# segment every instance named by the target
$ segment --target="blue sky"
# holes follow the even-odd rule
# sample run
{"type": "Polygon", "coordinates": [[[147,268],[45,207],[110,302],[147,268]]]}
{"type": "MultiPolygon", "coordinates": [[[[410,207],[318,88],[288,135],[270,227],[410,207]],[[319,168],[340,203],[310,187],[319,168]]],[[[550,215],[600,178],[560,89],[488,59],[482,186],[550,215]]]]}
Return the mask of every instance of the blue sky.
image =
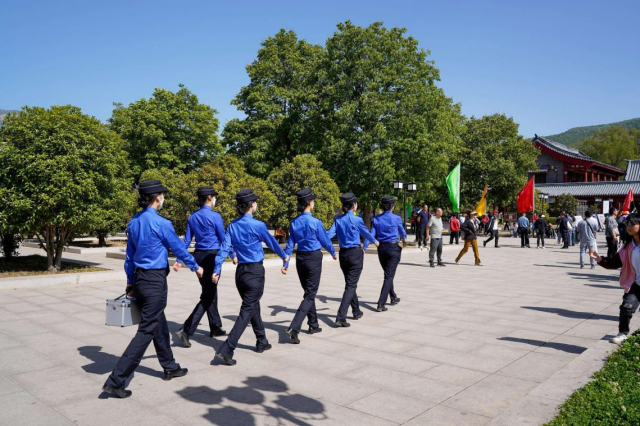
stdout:
{"type": "Polygon", "coordinates": [[[623,0],[614,2],[558,0],[514,1],[379,1],[375,0],[253,1],[76,0],[38,1],[0,0],[0,109],[17,109],[24,105],[72,104],[103,120],[110,118],[113,102],[128,103],[150,95],[156,86],[176,90],[181,82],[219,112],[221,125],[240,114],[229,102],[248,81],[244,66],[254,60],[261,41],[283,28],[290,29],[309,42],[321,44],[335,31],[335,24],[347,20],[363,26],[382,20],[387,27],[402,26],[428,50],[441,72],[440,86],[459,104],[467,117],[501,112],[514,117],[525,136],[554,134],[576,126],[598,124],[640,117],[640,24],[640,2],[623,0]]]}

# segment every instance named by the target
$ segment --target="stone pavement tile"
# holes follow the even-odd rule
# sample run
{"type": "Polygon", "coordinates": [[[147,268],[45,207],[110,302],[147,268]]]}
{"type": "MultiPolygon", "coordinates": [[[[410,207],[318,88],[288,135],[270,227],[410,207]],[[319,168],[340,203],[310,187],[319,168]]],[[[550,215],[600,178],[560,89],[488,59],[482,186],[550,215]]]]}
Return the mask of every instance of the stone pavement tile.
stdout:
{"type": "Polygon", "coordinates": [[[20,373],[30,371],[39,370],[60,364],[60,363],[43,354],[31,348],[23,346],[19,346],[0,351],[0,375],[9,376],[20,373]]]}
{"type": "Polygon", "coordinates": [[[2,350],[20,346],[22,345],[22,343],[16,339],[8,336],[2,333],[0,333],[0,350],[2,350]]]}
{"type": "Polygon", "coordinates": [[[390,354],[373,350],[361,348],[350,348],[343,351],[332,353],[333,356],[346,360],[354,360],[364,364],[377,366],[408,374],[417,374],[439,365],[433,362],[404,356],[395,354],[390,354]]]}
{"type": "Polygon", "coordinates": [[[470,350],[470,354],[479,355],[489,357],[496,357],[505,359],[509,359],[513,362],[531,352],[529,350],[518,348],[513,348],[505,346],[489,344],[486,344],[482,346],[471,351],[470,350]]]}
{"type": "Polygon", "coordinates": [[[364,366],[366,363],[355,354],[349,358],[339,357],[332,355],[321,354],[301,348],[297,347],[292,347],[283,352],[277,359],[278,362],[283,364],[283,366],[290,365],[297,366],[303,368],[309,368],[321,371],[326,374],[334,376],[340,376],[345,373],[349,372],[364,366]]]}
{"type": "Polygon", "coordinates": [[[553,334],[539,332],[528,330],[516,330],[505,335],[501,333],[496,334],[492,334],[469,331],[460,331],[451,337],[487,344],[504,346],[531,351],[544,344],[549,340],[557,336],[553,334]]]}
{"type": "MultiPolygon", "coordinates": [[[[63,322],[57,322],[49,325],[50,328],[60,334],[75,338],[80,338],[84,336],[88,336],[99,335],[105,332],[105,326],[99,326],[76,319],[70,319],[69,321],[63,322]]],[[[135,330],[137,327],[127,327],[135,330]]]]}
{"type": "Polygon", "coordinates": [[[380,387],[360,384],[352,380],[347,380],[344,375],[343,378],[337,378],[327,375],[318,373],[318,371],[296,367],[291,367],[268,373],[270,377],[280,380],[287,384],[289,388],[309,396],[323,399],[336,404],[344,406],[348,404],[380,390],[380,387]]]}
{"type": "Polygon", "coordinates": [[[504,324],[494,324],[486,323],[488,324],[477,323],[460,320],[444,320],[432,325],[433,326],[449,327],[460,330],[460,329],[488,333],[494,333],[507,334],[518,328],[514,325],[504,324]]]}
{"type": "Polygon", "coordinates": [[[560,370],[572,360],[576,357],[569,355],[556,355],[532,352],[528,354],[502,369],[497,374],[509,376],[537,382],[542,382],[555,373],[560,370]]]}
{"type": "Polygon", "coordinates": [[[562,325],[551,325],[543,324],[539,322],[529,321],[516,321],[508,319],[499,319],[491,322],[490,324],[500,325],[505,326],[512,326],[520,329],[543,332],[553,334],[553,333],[560,334],[565,332],[570,329],[572,325],[574,325],[576,321],[566,321],[566,324],[562,325]]]}
{"type": "Polygon", "coordinates": [[[44,294],[40,294],[37,296],[27,297],[20,299],[24,302],[30,303],[38,305],[44,305],[54,303],[60,303],[65,301],[63,299],[49,295],[44,294]]]}
{"type": "Polygon", "coordinates": [[[13,381],[5,377],[0,376],[0,396],[8,395],[9,394],[19,392],[24,390],[17,384],[13,381]]]}
{"type": "Polygon", "coordinates": [[[348,405],[348,407],[366,414],[373,415],[391,421],[398,423],[404,423],[424,412],[435,405],[434,403],[383,390],[363,398],[348,405]]]}
{"type": "Polygon", "coordinates": [[[525,426],[529,425],[534,426],[544,424],[550,421],[557,415],[560,402],[536,396],[527,395],[514,404],[502,413],[490,421],[487,425],[494,426],[507,426],[520,425],[525,426]]]}
{"type": "Polygon", "coordinates": [[[617,334],[617,327],[612,323],[599,324],[595,321],[588,320],[569,330],[563,334],[570,336],[580,337],[594,339],[598,340],[606,336],[613,336],[617,334]]]}
{"type": "Polygon", "coordinates": [[[100,392],[100,386],[81,371],[76,370],[65,366],[56,366],[50,368],[18,374],[11,376],[11,380],[18,384],[25,390],[50,406],[54,406],[68,402],[97,396],[100,392]]]}
{"type": "Polygon", "coordinates": [[[426,412],[414,418],[410,421],[403,424],[406,426],[459,426],[463,425],[468,426],[481,426],[486,424],[491,418],[448,407],[441,405],[439,405],[432,408],[426,412]]]}
{"type": "Polygon", "coordinates": [[[45,326],[52,323],[68,321],[72,318],[64,314],[43,307],[36,311],[25,313],[21,313],[20,317],[27,319],[32,322],[37,324],[41,324],[45,326]]]}
{"type": "Polygon", "coordinates": [[[390,353],[401,353],[418,347],[418,345],[414,343],[392,340],[388,338],[377,338],[366,335],[363,335],[355,332],[347,331],[329,339],[332,341],[365,348],[378,350],[390,353]]]}
{"type": "Polygon", "coordinates": [[[403,355],[431,361],[438,363],[456,366],[475,370],[490,373],[494,373],[514,361],[512,358],[507,358],[495,356],[484,356],[476,354],[460,352],[439,348],[427,346],[423,346],[403,353],[403,355]]]}
{"type": "Polygon", "coordinates": [[[4,321],[0,322],[0,332],[1,332],[12,337],[28,334],[50,333],[51,329],[41,324],[37,324],[28,320],[24,320],[17,321],[4,321]]]}
{"type": "Polygon", "coordinates": [[[74,423],[27,392],[18,392],[5,395],[0,397],[0,406],[4,408],[0,410],[0,424],[9,426],[72,426],[74,423]]]}
{"type": "MultiPolygon", "coordinates": [[[[322,400],[318,400],[322,405],[322,412],[314,415],[311,419],[308,414],[304,421],[312,425],[316,425],[323,426],[327,425],[332,426],[345,426],[343,425],[366,426],[372,425],[379,426],[387,426],[396,425],[396,423],[388,421],[372,413],[365,413],[322,400]]],[[[287,408],[291,408],[292,404],[289,404],[289,402],[297,403],[298,398],[294,396],[286,404],[287,408]]],[[[297,421],[290,423],[294,425],[305,424],[297,421]]],[[[278,405],[285,405],[281,403],[278,405]]]]}
{"type": "Polygon", "coordinates": [[[469,411],[477,414],[493,418],[531,391],[537,384],[533,382],[515,378],[492,375],[471,386],[449,399],[441,404],[445,406],[469,411]]]}
{"type": "Polygon", "coordinates": [[[487,373],[449,365],[441,364],[423,372],[421,375],[428,378],[464,387],[468,387],[474,384],[488,376],[487,373]]]}
{"type": "Polygon", "coordinates": [[[41,309],[39,305],[31,303],[25,302],[21,302],[19,303],[15,303],[3,306],[3,310],[16,314],[37,311],[41,309]]]}
{"type": "Polygon", "coordinates": [[[329,355],[336,353],[354,349],[354,346],[344,343],[333,341],[327,338],[318,339],[319,335],[331,336],[326,327],[323,326],[323,332],[315,335],[309,335],[304,332],[299,335],[301,342],[300,346],[307,350],[313,351],[329,355]]]}
{"type": "Polygon", "coordinates": [[[66,315],[71,314],[82,312],[91,312],[96,310],[87,306],[79,305],[66,301],[61,303],[55,303],[42,305],[42,307],[59,312],[66,315]]]}
{"type": "Polygon", "coordinates": [[[454,334],[460,331],[460,328],[449,327],[445,327],[438,325],[431,325],[433,324],[426,325],[414,323],[409,323],[402,321],[392,321],[392,322],[385,324],[384,327],[392,328],[397,329],[404,331],[410,331],[421,332],[443,336],[449,336],[454,334]]]}
{"type": "Polygon", "coordinates": [[[4,322],[7,321],[18,321],[22,319],[22,316],[20,316],[16,314],[3,309],[0,309],[0,321],[4,322]]]}
{"type": "Polygon", "coordinates": [[[55,406],[55,409],[78,426],[107,426],[120,423],[124,421],[128,424],[139,426],[177,426],[179,423],[161,414],[150,408],[144,406],[134,399],[130,398],[123,400],[113,397],[107,397],[98,386],[93,397],[69,402],[55,406]]]}
{"type": "Polygon", "coordinates": [[[0,306],[2,306],[14,303],[20,303],[22,299],[14,297],[10,294],[11,290],[3,290],[5,291],[0,291],[0,306]]]}
{"type": "Polygon", "coordinates": [[[361,383],[370,386],[385,389],[397,393],[415,397],[429,402],[438,403],[452,396],[464,389],[463,387],[418,376],[407,374],[376,366],[368,366],[343,375],[345,379],[361,383]]]}
{"type": "Polygon", "coordinates": [[[462,352],[467,352],[482,346],[482,343],[450,337],[441,336],[433,334],[413,332],[411,331],[396,335],[393,339],[415,343],[421,345],[433,346],[462,352]]]}

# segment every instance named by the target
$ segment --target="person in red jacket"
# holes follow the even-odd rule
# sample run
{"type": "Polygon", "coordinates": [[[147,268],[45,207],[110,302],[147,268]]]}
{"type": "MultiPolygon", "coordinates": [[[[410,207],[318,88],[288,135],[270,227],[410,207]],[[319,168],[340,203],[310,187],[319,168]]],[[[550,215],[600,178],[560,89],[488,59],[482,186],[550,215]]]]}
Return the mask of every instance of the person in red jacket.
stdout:
{"type": "Polygon", "coordinates": [[[456,213],[454,213],[450,220],[450,244],[453,244],[454,238],[455,240],[455,244],[459,244],[460,226],[460,222],[457,217],[459,215],[456,213]]]}

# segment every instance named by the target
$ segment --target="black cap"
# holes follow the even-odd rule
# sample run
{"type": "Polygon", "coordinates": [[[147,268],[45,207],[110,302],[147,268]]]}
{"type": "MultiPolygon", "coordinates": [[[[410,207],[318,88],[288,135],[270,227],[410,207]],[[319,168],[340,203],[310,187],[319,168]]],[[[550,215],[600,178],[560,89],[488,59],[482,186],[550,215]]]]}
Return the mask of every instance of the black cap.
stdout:
{"type": "Polygon", "coordinates": [[[259,197],[254,193],[252,189],[246,189],[236,193],[236,199],[237,203],[241,203],[250,202],[258,200],[259,197]]]}
{"type": "Polygon", "coordinates": [[[212,195],[217,197],[218,193],[210,186],[203,186],[205,187],[200,187],[197,191],[197,196],[199,197],[212,195]]]}
{"type": "Polygon", "coordinates": [[[147,180],[139,183],[138,190],[140,195],[149,195],[154,194],[165,193],[169,192],[168,189],[163,186],[159,180],[147,180]]]}
{"type": "Polygon", "coordinates": [[[386,195],[388,196],[384,196],[381,200],[381,204],[386,205],[396,204],[396,200],[393,196],[389,195],[386,195]]]}
{"type": "Polygon", "coordinates": [[[353,193],[349,192],[345,193],[340,197],[342,204],[354,203],[357,202],[357,199],[353,193]]]}
{"type": "Polygon", "coordinates": [[[311,189],[306,188],[297,192],[296,195],[298,202],[304,202],[316,199],[316,195],[313,193],[311,189]]]}

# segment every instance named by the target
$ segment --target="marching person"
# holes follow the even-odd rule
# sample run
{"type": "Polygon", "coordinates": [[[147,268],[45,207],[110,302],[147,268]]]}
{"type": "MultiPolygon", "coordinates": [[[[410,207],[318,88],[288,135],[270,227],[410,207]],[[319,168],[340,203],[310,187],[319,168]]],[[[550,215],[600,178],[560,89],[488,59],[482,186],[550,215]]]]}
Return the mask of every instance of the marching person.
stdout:
{"type": "Polygon", "coordinates": [[[427,240],[430,244],[429,257],[429,261],[430,267],[434,268],[434,258],[437,253],[437,265],[441,267],[447,266],[442,261],[442,248],[443,244],[442,237],[443,228],[442,215],[442,208],[436,208],[434,216],[433,214],[429,221],[427,229],[427,240]]]}
{"type": "Polygon", "coordinates": [[[455,244],[457,245],[459,244],[460,228],[460,222],[457,217],[459,215],[456,213],[454,213],[451,218],[450,221],[450,245],[452,245],[455,239],[455,244]]]}
{"type": "Polygon", "coordinates": [[[250,188],[238,192],[236,196],[237,210],[240,216],[229,224],[225,235],[225,239],[220,250],[216,256],[213,283],[218,283],[223,262],[231,250],[235,250],[238,264],[235,275],[236,286],[242,299],[241,309],[238,317],[227,339],[216,352],[215,357],[221,360],[228,365],[235,365],[236,361],[233,356],[239,340],[250,321],[257,339],[256,346],[257,353],[261,353],[272,348],[267,339],[260,311],[260,300],[264,292],[265,272],[263,265],[264,253],[262,246],[263,242],[280,257],[284,260],[284,266],[288,266],[289,258],[268,230],[264,223],[253,218],[253,214],[257,211],[257,203],[258,197],[250,188]]]}
{"type": "Polygon", "coordinates": [[[186,249],[176,234],[170,221],[158,215],[157,211],[163,207],[164,195],[169,191],[157,179],[140,182],[138,204],[143,210],[134,216],[127,227],[128,238],[124,268],[127,276],[126,295],[134,295],[142,313],[137,332],[103,386],[103,391],[114,394],[121,399],[131,396],[132,392],[125,389],[125,385],[138,366],[149,344],[153,341],[158,359],[164,371],[164,380],[185,376],[189,370],[183,368],[175,361],[170,344],[169,330],[164,311],[167,304],[168,289],[167,285],[168,265],[168,247],[185,262],[187,266],[201,278],[204,272],[193,257],[186,249]]]}
{"type": "MultiPolygon", "coordinates": [[[[401,258],[401,248],[398,243],[399,242],[398,235],[403,240],[403,246],[406,246],[406,233],[402,224],[402,219],[397,215],[393,213],[396,201],[393,196],[386,196],[381,199],[381,208],[385,211],[380,215],[376,216],[373,221],[372,236],[377,237],[379,242],[378,249],[378,257],[384,272],[384,280],[376,310],[379,312],[387,311],[386,304],[389,297],[391,305],[396,305],[401,301],[394,290],[394,279],[397,267],[401,258]]],[[[365,240],[364,251],[368,246],[371,240],[365,240]]]]}
{"type": "Polygon", "coordinates": [[[418,224],[416,228],[419,232],[417,240],[418,244],[418,248],[422,249],[422,247],[427,248],[427,241],[426,230],[430,218],[430,214],[428,208],[428,204],[425,202],[420,210],[417,215],[417,219],[418,224]]]}
{"type": "Polygon", "coordinates": [[[344,193],[340,198],[342,205],[343,214],[336,217],[328,233],[330,240],[337,234],[340,248],[339,253],[340,266],[345,278],[345,288],[336,319],[336,324],[342,327],[348,327],[351,325],[345,320],[349,305],[351,306],[354,320],[360,319],[363,315],[360,309],[356,292],[357,285],[363,268],[363,257],[364,253],[360,240],[360,236],[374,243],[378,247],[379,243],[366,227],[363,220],[355,214],[357,207],[357,200],[354,193],[344,193]]]}
{"type": "Polygon", "coordinates": [[[455,263],[458,264],[460,259],[465,255],[471,245],[475,259],[475,266],[483,266],[480,259],[478,250],[477,239],[477,234],[478,226],[475,219],[477,212],[473,211],[469,213],[469,217],[462,225],[461,229],[464,233],[464,246],[460,252],[455,260],[455,263]]]}
{"type": "Polygon", "coordinates": [[[494,212],[492,216],[489,212],[490,220],[487,227],[490,233],[490,237],[483,242],[484,248],[490,241],[495,240],[494,245],[495,248],[500,248],[498,243],[499,239],[499,227],[498,220],[494,212]]]}
{"type": "MultiPolygon", "coordinates": [[[[204,271],[203,277],[199,279],[202,289],[200,300],[177,334],[185,348],[191,347],[190,338],[195,332],[203,316],[207,314],[210,332],[210,337],[226,335],[226,331],[222,327],[222,323],[218,310],[217,285],[212,282],[213,271],[215,263],[215,258],[224,240],[225,231],[221,215],[217,212],[213,211],[218,193],[210,186],[198,188],[197,193],[200,209],[191,214],[188,220],[184,241],[185,249],[188,249],[193,238],[195,238],[195,249],[193,256],[204,271]]],[[[177,259],[173,269],[178,272],[181,266],[181,260],[177,259]]],[[[231,251],[230,257],[235,259],[235,254],[231,251]]]]}
{"type": "MultiPolygon", "coordinates": [[[[299,215],[291,222],[287,244],[285,251],[287,257],[291,256],[297,243],[296,268],[304,293],[304,297],[286,333],[294,344],[301,343],[298,336],[306,316],[309,327],[309,334],[319,333],[323,330],[319,326],[315,303],[315,299],[319,286],[321,277],[323,257],[321,250],[322,247],[337,261],[337,257],[333,245],[321,221],[311,214],[315,204],[316,195],[309,189],[304,189],[296,193],[299,215]]],[[[288,268],[283,266],[283,273],[286,274],[288,268]]]]}
{"type": "Polygon", "coordinates": [[[613,257],[601,257],[593,250],[589,251],[590,256],[597,261],[598,264],[606,269],[621,269],[619,281],[620,285],[624,290],[624,294],[622,302],[620,306],[619,325],[619,331],[618,335],[611,339],[611,343],[620,345],[627,339],[630,332],[630,322],[633,315],[640,305],[640,219],[635,214],[631,214],[626,221],[626,233],[622,235],[622,245],[621,249],[613,254],[613,257]]]}

